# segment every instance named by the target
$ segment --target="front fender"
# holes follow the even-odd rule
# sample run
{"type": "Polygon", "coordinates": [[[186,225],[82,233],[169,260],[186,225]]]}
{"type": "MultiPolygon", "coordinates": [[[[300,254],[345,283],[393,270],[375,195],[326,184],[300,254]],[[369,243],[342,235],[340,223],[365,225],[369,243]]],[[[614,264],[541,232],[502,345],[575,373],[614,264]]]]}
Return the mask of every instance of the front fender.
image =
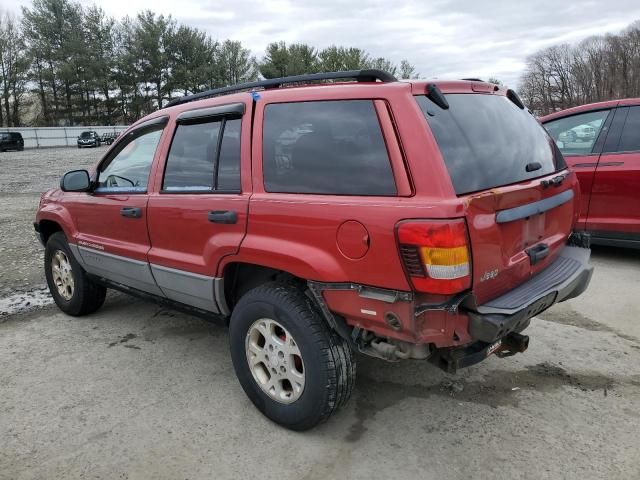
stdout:
{"type": "Polygon", "coordinates": [[[50,221],[59,225],[69,242],[74,244],[78,233],[77,229],[74,224],[71,214],[68,209],[59,203],[55,202],[56,203],[47,203],[41,206],[36,214],[36,223],[39,224],[44,221],[50,221]]]}

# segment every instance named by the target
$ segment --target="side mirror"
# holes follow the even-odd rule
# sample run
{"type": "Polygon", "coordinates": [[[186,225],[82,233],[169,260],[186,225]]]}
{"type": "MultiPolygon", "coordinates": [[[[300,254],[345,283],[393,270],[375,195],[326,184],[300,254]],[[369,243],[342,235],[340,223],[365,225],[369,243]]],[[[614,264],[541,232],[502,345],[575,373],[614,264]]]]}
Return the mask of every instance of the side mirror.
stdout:
{"type": "Polygon", "coordinates": [[[89,172],[85,170],[73,170],[64,174],[61,180],[60,185],[61,190],[65,192],[86,192],[90,190],[91,184],[89,172]]]}

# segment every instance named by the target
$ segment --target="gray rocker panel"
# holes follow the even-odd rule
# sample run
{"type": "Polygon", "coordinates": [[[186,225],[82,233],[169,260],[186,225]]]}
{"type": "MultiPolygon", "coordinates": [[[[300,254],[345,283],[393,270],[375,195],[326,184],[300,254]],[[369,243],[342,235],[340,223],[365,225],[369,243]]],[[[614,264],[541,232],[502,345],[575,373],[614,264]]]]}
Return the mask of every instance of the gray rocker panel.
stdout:
{"type": "Polygon", "coordinates": [[[87,248],[70,244],[70,248],[78,261],[87,272],[130,287],[160,296],[164,296],[162,292],[158,287],[152,275],[148,263],[87,248]]]}
{"type": "Polygon", "coordinates": [[[175,301],[215,313],[220,313],[215,299],[214,286],[215,278],[162,266],[154,264],[150,264],[152,273],[158,285],[166,297],[175,301]]]}

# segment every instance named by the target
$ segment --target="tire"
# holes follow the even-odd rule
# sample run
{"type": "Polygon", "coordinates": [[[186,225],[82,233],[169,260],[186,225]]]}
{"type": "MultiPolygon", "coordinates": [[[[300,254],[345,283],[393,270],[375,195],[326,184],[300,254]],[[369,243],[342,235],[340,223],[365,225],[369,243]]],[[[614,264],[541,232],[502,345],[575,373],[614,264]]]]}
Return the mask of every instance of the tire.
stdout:
{"type": "Polygon", "coordinates": [[[251,401],[266,417],[287,428],[300,431],[307,430],[326,420],[349,400],[353,389],[355,378],[355,361],[350,345],[333,331],[320,316],[307,296],[297,286],[275,282],[262,285],[246,293],[234,308],[230,323],[230,346],[233,365],[240,384],[251,401]],[[264,379],[265,370],[269,377],[268,384],[272,377],[270,370],[284,373],[275,373],[276,381],[283,391],[290,390],[290,394],[276,400],[277,393],[269,394],[260,384],[258,378],[264,379]],[[256,355],[251,367],[248,359],[255,354],[250,349],[261,343],[259,331],[267,321],[267,331],[276,332],[275,340],[266,340],[261,351],[266,356],[256,355]],[[299,357],[285,354],[282,361],[285,365],[278,365],[272,360],[280,354],[277,344],[279,339],[286,352],[298,348],[299,357]],[[303,388],[296,393],[292,382],[284,378],[296,369],[294,381],[302,370],[303,388]],[[267,360],[270,344],[276,345],[276,352],[267,360]],[[285,333],[276,328],[269,330],[275,324],[281,325],[285,333]]]}
{"type": "Polygon", "coordinates": [[[105,301],[106,293],[106,288],[90,279],[72,254],[65,236],[62,232],[56,232],[49,237],[45,250],[45,275],[50,292],[56,304],[64,313],[74,316],[80,316],[92,313],[99,309],[105,301]],[[70,267],[70,274],[72,282],[63,282],[61,278],[68,279],[68,275],[59,276],[54,273],[55,264],[61,269],[64,264],[64,259],[70,267]],[[63,284],[58,287],[57,282],[63,284]]]}

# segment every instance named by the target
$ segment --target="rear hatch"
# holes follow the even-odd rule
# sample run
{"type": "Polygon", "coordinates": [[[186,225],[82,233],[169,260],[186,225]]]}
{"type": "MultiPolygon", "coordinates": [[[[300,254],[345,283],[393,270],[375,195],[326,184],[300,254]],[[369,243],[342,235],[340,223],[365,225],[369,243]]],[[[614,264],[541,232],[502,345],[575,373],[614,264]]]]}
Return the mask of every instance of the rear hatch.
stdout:
{"type": "Polygon", "coordinates": [[[561,154],[551,139],[531,114],[501,93],[470,93],[445,94],[449,108],[442,108],[425,95],[416,97],[433,133],[447,167],[457,196],[464,203],[472,257],[472,288],[478,305],[495,298],[523,283],[550,264],[566,242],[575,221],[579,193],[575,176],[568,172],[561,154]]]}

